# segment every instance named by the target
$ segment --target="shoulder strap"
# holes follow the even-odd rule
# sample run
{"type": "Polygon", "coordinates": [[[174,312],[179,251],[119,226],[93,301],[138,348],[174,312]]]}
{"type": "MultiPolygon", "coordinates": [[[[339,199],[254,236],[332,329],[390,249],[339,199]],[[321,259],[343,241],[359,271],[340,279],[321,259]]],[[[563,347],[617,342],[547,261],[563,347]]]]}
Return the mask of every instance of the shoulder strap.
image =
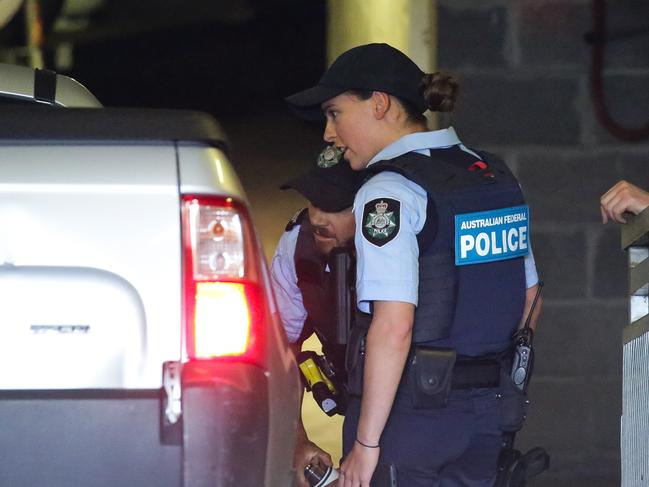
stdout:
{"type": "Polygon", "coordinates": [[[292,230],[295,226],[301,224],[303,220],[307,216],[308,212],[308,208],[304,208],[297,211],[289,221],[285,227],[285,231],[288,232],[292,230]]]}

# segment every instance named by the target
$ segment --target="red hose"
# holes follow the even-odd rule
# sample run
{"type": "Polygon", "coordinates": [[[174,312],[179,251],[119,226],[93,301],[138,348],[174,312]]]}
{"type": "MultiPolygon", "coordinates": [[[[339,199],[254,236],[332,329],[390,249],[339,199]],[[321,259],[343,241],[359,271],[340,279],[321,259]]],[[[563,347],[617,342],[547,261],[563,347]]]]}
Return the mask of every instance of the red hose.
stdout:
{"type": "Polygon", "coordinates": [[[619,139],[626,141],[635,142],[649,138],[649,122],[639,128],[633,128],[625,127],[617,123],[611,116],[606,106],[604,99],[604,90],[602,76],[604,61],[604,53],[606,34],[606,0],[593,0],[592,5],[593,27],[593,34],[595,41],[593,44],[590,82],[591,92],[596,117],[603,127],[614,136],[619,139]]]}

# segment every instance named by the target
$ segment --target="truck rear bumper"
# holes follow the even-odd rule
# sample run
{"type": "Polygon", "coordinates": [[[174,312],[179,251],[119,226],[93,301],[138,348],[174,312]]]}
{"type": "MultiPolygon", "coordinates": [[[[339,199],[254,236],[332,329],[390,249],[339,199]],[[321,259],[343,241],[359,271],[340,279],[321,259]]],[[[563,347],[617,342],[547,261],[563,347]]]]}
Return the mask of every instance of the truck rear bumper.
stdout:
{"type": "Polygon", "coordinates": [[[182,394],[183,414],[179,426],[180,432],[178,444],[163,444],[163,390],[102,390],[0,391],[0,485],[71,487],[107,487],[124,486],[189,487],[263,485],[268,437],[268,382],[263,370],[251,365],[231,363],[186,364],[183,371],[182,394]]]}

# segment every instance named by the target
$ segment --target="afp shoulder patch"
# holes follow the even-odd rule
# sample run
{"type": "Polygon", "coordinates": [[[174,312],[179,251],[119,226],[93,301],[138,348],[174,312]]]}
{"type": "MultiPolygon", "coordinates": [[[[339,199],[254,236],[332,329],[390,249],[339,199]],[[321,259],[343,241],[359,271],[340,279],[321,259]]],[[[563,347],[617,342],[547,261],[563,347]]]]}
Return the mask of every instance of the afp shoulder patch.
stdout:
{"type": "Polygon", "coordinates": [[[383,246],[395,238],[399,232],[400,226],[400,209],[401,203],[397,200],[389,198],[378,198],[370,201],[364,204],[362,232],[363,237],[369,242],[379,247],[383,246]]]}

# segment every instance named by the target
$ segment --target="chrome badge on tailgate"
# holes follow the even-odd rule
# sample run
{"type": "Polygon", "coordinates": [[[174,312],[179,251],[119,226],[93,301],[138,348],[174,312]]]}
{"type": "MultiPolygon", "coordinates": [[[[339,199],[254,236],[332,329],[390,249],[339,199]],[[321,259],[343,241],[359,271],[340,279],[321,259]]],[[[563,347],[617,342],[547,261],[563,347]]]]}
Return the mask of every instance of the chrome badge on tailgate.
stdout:
{"type": "Polygon", "coordinates": [[[140,296],[129,283],[115,274],[95,269],[85,268],[34,266],[0,266],[0,294],[3,298],[3,305],[0,309],[0,366],[13,373],[0,375],[0,389],[35,389],[128,388],[137,383],[142,371],[142,364],[146,349],[145,315],[140,296]]]}
{"type": "Polygon", "coordinates": [[[90,331],[90,325],[71,325],[67,324],[63,325],[34,325],[29,326],[31,331],[36,334],[54,333],[71,334],[84,334],[90,331]]]}

